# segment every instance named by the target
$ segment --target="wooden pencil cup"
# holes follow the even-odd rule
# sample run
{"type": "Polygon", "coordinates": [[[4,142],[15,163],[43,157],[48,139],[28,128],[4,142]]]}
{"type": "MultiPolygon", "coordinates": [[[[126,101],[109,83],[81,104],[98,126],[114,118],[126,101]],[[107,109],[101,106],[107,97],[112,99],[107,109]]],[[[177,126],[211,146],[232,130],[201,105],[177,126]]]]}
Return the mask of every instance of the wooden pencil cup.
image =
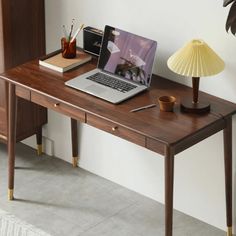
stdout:
{"type": "Polygon", "coordinates": [[[67,40],[64,36],[61,40],[61,48],[62,56],[65,58],[75,58],[76,56],[76,40],[75,38],[72,42],[68,41],[67,40]]]}
{"type": "Polygon", "coordinates": [[[173,108],[176,101],[176,98],[173,96],[163,96],[158,99],[158,100],[161,112],[162,111],[169,112],[173,111],[173,108]]]}

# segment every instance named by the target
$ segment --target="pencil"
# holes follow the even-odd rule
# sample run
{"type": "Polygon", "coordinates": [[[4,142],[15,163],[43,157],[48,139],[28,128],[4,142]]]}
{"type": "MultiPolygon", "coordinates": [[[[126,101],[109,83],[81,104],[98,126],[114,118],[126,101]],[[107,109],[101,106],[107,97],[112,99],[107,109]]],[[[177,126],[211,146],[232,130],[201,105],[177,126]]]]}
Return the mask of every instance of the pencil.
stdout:
{"type": "Polygon", "coordinates": [[[150,108],[154,107],[157,105],[155,104],[152,104],[144,106],[134,109],[130,110],[130,112],[135,112],[150,108]]]}

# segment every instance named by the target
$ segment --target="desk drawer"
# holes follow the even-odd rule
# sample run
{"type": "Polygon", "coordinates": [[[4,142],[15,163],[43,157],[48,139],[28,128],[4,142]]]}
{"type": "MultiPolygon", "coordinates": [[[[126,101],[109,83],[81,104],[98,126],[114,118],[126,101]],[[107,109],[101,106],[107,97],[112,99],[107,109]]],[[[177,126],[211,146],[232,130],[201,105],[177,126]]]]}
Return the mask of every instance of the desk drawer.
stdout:
{"type": "Polygon", "coordinates": [[[130,130],[126,128],[114,123],[101,118],[95,116],[90,114],[87,114],[87,124],[88,124],[95,127],[105,131],[122,138],[126,140],[130,141],[139,145],[145,147],[145,136],[130,130]]]}
{"type": "Polygon", "coordinates": [[[31,94],[31,101],[38,104],[53,110],[58,112],[75,119],[81,121],[81,122],[85,122],[85,112],[81,111],[81,110],[68,105],[63,103],[63,102],[56,100],[58,99],[51,98],[46,96],[32,91],[31,94]]]}

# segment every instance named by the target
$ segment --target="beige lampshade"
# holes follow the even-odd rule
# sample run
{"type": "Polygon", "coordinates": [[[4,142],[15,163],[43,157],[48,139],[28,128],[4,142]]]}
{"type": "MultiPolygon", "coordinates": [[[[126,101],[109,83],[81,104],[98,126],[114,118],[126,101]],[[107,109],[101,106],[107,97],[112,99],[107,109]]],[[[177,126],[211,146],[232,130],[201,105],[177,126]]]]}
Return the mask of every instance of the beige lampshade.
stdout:
{"type": "Polygon", "coordinates": [[[194,39],[188,43],[182,48],[180,49],[168,59],[167,64],[170,69],[176,73],[185,76],[197,77],[208,76],[216,74],[222,71],[225,65],[223,60],[202,40],[194,39]]]}

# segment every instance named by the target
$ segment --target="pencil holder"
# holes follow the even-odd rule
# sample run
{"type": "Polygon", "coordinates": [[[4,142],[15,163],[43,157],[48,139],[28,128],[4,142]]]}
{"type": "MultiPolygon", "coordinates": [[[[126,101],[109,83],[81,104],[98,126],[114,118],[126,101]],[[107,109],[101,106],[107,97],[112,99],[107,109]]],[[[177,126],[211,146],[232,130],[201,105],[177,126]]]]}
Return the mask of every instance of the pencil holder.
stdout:
{"type": "Polygon", "coordinates": [[[65,58],[75,58],[76,56],[76,40],[75,38],[72,42],[68,41],[67,40],[64,36],[61,40],[61,48],[62,56],[65,58]]]}
{"type": "Polygon", "coordinates": [[[173,109],[176,99],[174,96],[163,96],[159,98],[158,101],[160,106],[160,110],[163,111],[168,112],[173,111],[173,109]]]}

